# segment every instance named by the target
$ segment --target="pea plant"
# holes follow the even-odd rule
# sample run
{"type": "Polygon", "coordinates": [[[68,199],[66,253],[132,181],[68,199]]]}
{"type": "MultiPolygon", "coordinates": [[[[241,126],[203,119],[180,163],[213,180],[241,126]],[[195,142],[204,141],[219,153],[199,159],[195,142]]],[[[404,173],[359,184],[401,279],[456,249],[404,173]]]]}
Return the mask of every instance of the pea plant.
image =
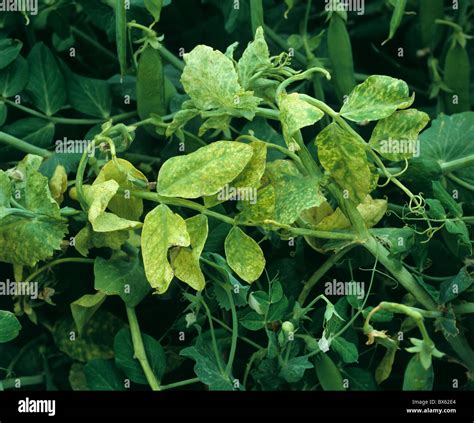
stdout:
{"type": "Polygon", "coordinates": [[[1,389],[90,390],[390,390],[472,389],[474,381],[472,231],[474,204],[474,119],[469,55],[473,2],[464,0],[455,8],[442,1],[374,1],[359,10],[348,10],[349,2],[276,1],[50,0],[39,2],[38,14],[14,11],[0,15],[0,270],[0,385],[1,389]],[[357,43],[372,36],[372,53],[390,65],[383,73],[377,64],[359,61],[357,43]],[[188,20],[202,18],[207,28],[190,29],[188,20]],[[404,45],[401,37],[416,30],[421,36],[404,45]],[[172,34],[176,20],[183,19],[183,35],[172,34]],[[405,50],[419,61],[410,66],[405,50]],[[420,68],[427,75],[420,83],[420,68]]]}

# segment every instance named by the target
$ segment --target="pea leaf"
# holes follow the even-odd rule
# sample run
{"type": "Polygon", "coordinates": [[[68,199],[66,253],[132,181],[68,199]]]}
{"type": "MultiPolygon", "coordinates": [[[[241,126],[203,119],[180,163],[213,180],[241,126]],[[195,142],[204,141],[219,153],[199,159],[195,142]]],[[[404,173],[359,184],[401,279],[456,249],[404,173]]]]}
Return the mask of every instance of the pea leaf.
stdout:
{"type": "Polygon", "coordinates": [[[67,79],[67,89],[70,102],[72,107],[83,114],[105,119],[109,119],[110,115],[112,103],[112,99],[110,85],[105,81],[97,79],[89,78],[74,74],[70,72],[67,79]]]}
{"type": "Polygon", "coordinates": [[[18,56],[16,60],[12,63],[6,67],[0,70],[0,92],[1,96],[6,98],[14,96],[22,91],[25,87],[27,83],[28,79],[28,63],[22,56],[18,56]]]}
{"type": "Polygon", "coordinates": [[[349,198],[358,203],[362,203],[371,190],[373,178],[364,148],[350,133],[344,130],[334,122],[319,133],[316,139],[319,160],[325,169],[337,182],[342,189],[347,191],[349,198]]]}
{"type": "Polygon", "coordinates": [[[429,122],[429,117],[426,113],[413,109],[409,109],[395,112],[390,116],[379,121],[373,131],[369,144],[385,158],[394,161],[400,161],[405,159],[409,159],[419,154],[418,139],[418,135],[429,122]]]}
{"type": "Polygon", "coordinates": [[[125,391],[124,379],[123,375],[116,368],[112,360],[95,359],[85,365],[84,370],[88,388],[93,391],[125,391]]]}
{"type": "Polygon", "coordinates": [[[319,353],[315,358],[314,364],[318,378],[318,379],[324,391],[340,391],[345,390],[343,384],[343,380],[340,371],[332,359],[325,353],[319,353]]]}
{"type": "Polygon", "coordinates": [[[198,45],[189,53],[184,55],[185,67],[182,74],[181,81],[186,92],[191,98],[198,109],[204,111],[219,109],[227,111],[230,115],[244,117],[249,120],[253,119],[260,99],[254,97],[252,92],[246,91],[240,86],[237,73],[231,60],[222,53],[204,45],[198,45]]]}
{"type": "Polygon", "coordinates": [[[14,314],[8,311],[0,310],[0,344],[3,343],[10,342],[18,336],[20,331],[22,327],[20,323],[14,314]]]}
{"type": "Polygon", "coordinates": [[[265,326],[265,321],[263,316],[254,311],[249,311],[245,310],[241,313],[239,313],[239,317],[238,319],[240,324],[245,328],[252,331],[257,331],[263,329],[265,326]]]}
{"type": "Polygon", "coordinates": [[[470,288],[474,282],[474,278],[469,271],[467,267],[463,267],[455,277],[451,279],[445,281],[440,285],[440,289],[439,304],[445,304],[453,300],[459,296],[463,292],[470,288]]]}
{"type": "Polygon", "coordinates": [[[233,180],[240,174],[252,157],[253,153],[252,147],[248,145],[229,141],[217,141],[185,156],[177,156],[166,161],[161,168],[158,176],[157,191],[160,195],[172,197],[197,198],[201,196],[215,194],[225,185],[233,180]]]}
{"type": "Polygon", "coordinates": [[[383,45],[393,38],[401,23],[404,15],[407,2],[407,0],[394,0],[395,6],[392,15],[390,23],[390,29],[388,38],[381,44],[383,45]]]}
{"type": "Polygon", "coordinates": [[[160,20],[161,10],[163,6],[163,0],[144,0],[144,3],[146,8],[150,13],[153,17],[155,22],[157,22],[160,20]]]}
{"type": "Polygon", "coordinates": [[[284,137],[287,144],[290,148],[295,146],[295,142],[293,140],[293,135],[302,128],[312,125],[320,120],[325,115],[321,110],[310,104],[300,98],[298,93],[293,93],[291,94],[283,94],[279,100],[280,118],[282,124],[284,137]]]}
{"type": "Polygon", "coordinates": [[[337,352],[344,362],[345,363],[353,363],[358,362],[359,353],[357,349],[356,345],[339,336],[333,339],[331,343],[331,348],[336,352],[337,352]]]}
{"type": "MultiPolygon", "coordinates": [[[[125,373],[125,374],[132,382],[140,384],[148,384],[147,379],[139,362],[135,357],[134,348],[129,328],[124,328],[116,334],[114,343],[115,361],[116,366],[125,373]]],[[[156,377],[161,380],[165,372],[166,366],[166,357],[163,348],[159,342],[152,337],[143,333],[141,334],[146,354],[152,370],[156,377]]]]}
{"type": "Polygon", "coordinates": [[[119,249],[127,240],[129,236],[128,230],[105,232],[94,232],[91,225],[88,224],[78,232],[75,237],[75,248],[83,256],[87,257],[90,249],[95,248],[109,247],[114,250],[119,249]]]}
{"type": "Polygon", "coordinates": [[[408,227],[403,228],[380,228],[372,229],[371,232],[383,243],[386,248],[388,248],[391,254],[398,257],[403,258],[412,250],[415,245],[415,233],[413,229],[408,227]]]}
{"type": "Polygon", "coordinates": [[[225,391],[233,390],[233,386],[229,378],[220,372],[218,365],[216,361],[216,357],[210,342],[206,342],[202,337],[198,337],[196,345],[182,349],[179,355],[193,359],[196,362],[194,368],[195,373],[201,382],[207,385],[210,390],[225,391]]]}
{"type": "Polygon", "coordinates": [[[200,257],[204,247],[208,234],[208,218],[204,215],[198,215],[186,220],[186,227],[190,240],[190,247],[178,247],[172,253],[171,264],[176,277],[198,291],[202,291],[205,286],[205,279],[200,267],[200,257]]]}
{"type": "MultiPolygon", "coordinates": [[[[106,163],[102,168],[92,186],[108,181],[113,180],[117,182],[120,187],[125,190],[136,190],[140,191],[144,189],[137,185],[137,182],[144,185],[148,184],[148,180],[144,174],[133,166],[129,161],[123,159],[117,158],[106,163]]],[[[143,199],[125,194],[117,194],[108,202],[108,208],[117,215],[125,219],[138,220],[143,213],[143,199]]]]}
{"type": "Polygon", "coordinates": [[[109,180],[104,182],[98,183],[91,186],[85,186],[84,190],[86,198],[90,203],[88,214],[88,218],[95,232],[109,232],[127,229],[133,229],[141,226],[140,222],[124,219],[114,214],[105,211],[109,203],[119,189],[119,184],[114,180],[109,180]]]}
{"type": "Polygon", "coordinates": [[[414,95],[410,98],[408,85],[402,80],[380,75],[374,75],[369,77],[361,84],[357,85],[351,93],[341,109],[340,113],[345,118],[355,122],[359,122],[379,120],[388,117],[398,109],[405,109],[411,106],[414,100],[414,95]]]}
{"type": "Polygon", "coordinates": [[[186,223],[179,215],[172,212],[167,206],[162,204],[147,214],[143,227],[141,243],[146,276],[151,286],[161,294],[166,292],[174,275],[173,269],[168,261],[168,250],[172,247],[178,246],[185,247],[190,246],[190,236],[187,230],[186,223]]]}
{"type": "Polygon", "coordinates": [[[262,26],[256,29],[255,40],[249,43],[237,65],[237,70],[240,83],[244,89],[252,89],[252,77],[258,72],[262,72],[272,67],[268,46],[265,40],[262,26]]]}
{"type": "Polygon", "coordinates": [[[349,387],[351,391],[377,391],[377,386],[373,376],[371,372],[357,367],[346,367],[343,371],[347,374],[349,383],[349,387]]]}
{"type": "Polygon", "coordinates": [[[29,78],[26,90],[31,97],[33,103],[37,108],[48,116],[52,116],[62,108],[66,101],[66,85],[55,58],[49,49],[42,43],[37,43],[32,49],[28,55],[29,73],[29,78]]]}
{"type": "Polygon", "coordinates": [[[307,356],[301,356],[292,358],[284,363],[280,371],[279,376],[283,378],[287,383],[293,383],[297,382],[302,379],[306,370],[314,367],[308,360],[307,356]]]}
{"type": "Polygon", "coordinates": [[[426,370],[421,363],[420,359],[419,354],[415,354],[410,360],[405,370],[403,384],[403,391],[431,391],[433,387],[434,377],[434,373],[432,365],[426,370]]]}
{"type": "Polygon", "coordinates": [[[128,261],[120,259],[114,259],[106,260],[98,256],[94,261],[95,289],[103,292],[108,295],[119,295],[122,299],[129,307],[136,307],[150,291],[150,287],[145,275],[142,261],[137,257],[133,257],[128,261]]]}
{"type": "Polygon", "coordinates": [[[251,283],[258,279],[263,272],[265,265],[265,259],[262,250],[255,240],[247,235],[238,227],[234,227],[229,233],[225,241],[225,248],[226,258],[229,265],[244,281],[251,283]]]}
{"type": "MultiPolygon", "coordinates": [[[[420,136],[420,146],[421,156],[426,159],[431,159],[442,164],[469,156],[474,154],[474,144],[471,140],[471,135],[474,130],[474,112],[465,112],[450,116],[441,114],[437,119],[433,120],[431,127],[424,131],[420,136]]],[[[455,176],[472,185],[474,184],[474,177],[473,166],[468,166],[453,172],[455,176]]],[[[454,189],[458,190],[464,201],[472,201],[474,197],[471,191],[465,189],[458,183],[448,179],[448,193],[454,189]]]]}
{"type": "Polygon", "coordinates": [[[80,335],[82,335],[84,327],[87,323],[93,316],[100,307],[106,298],[106,294],[102,292],[97,292],[96,294],[90,295],[85,295],[70,304],[72,315],[76,325],[78,331],[80,335]]]}
{"type": "Polygon", "coordinates": [[[22,41],[5,38],[0,41],[0,70],[3,69],[12,63],[18,56],[20,52],[23,45],[22,41]]]}

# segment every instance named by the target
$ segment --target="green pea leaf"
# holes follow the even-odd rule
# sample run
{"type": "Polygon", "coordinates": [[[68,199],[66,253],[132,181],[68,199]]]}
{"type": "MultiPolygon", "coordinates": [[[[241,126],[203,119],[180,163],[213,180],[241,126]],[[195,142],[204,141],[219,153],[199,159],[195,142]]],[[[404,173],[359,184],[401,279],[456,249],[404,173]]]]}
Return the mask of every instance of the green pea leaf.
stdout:
{"type": "Polygon", "coordinates": [[[98,310],[84,328],[82,335],[79,335],[74,321],[71,316],[58,320],[55,326],[53,335],[57,348],[75,360],[84,362],[96,359],[108,359],[113,358],[114,354],[113,346],[114,338],[118,331],[124,327],[124,322],[112,314],[102,310],[98,310]]]}
{"type": "MultiPolygon", "coordinates": [[[[139,362],[135,357],[134,348],[129,328],[124,328],[116,334],[114,343],[115,361],[116,366],[125,373],[125,374],[132,382],[140,384],[148,384],[147,379],[139,362]]],[[[156,377],[161,380],[165,372],[166,366],[166,357],[163,348],[159,342],[152,337],[143,333],[141,334],[147,358],[151,368],[156,377]]]]}
{"type": "Polygon", "coordinates": [[[141,302],[150,291],[150,286],[146,278],[142,261],[137,257],[133,257],[129,260],[115,259],[106,260],[98,256],[94,261],[95,289],[103,292],[108,295],[119,295],[126,304],[130,307],[135,307],[141,302]]]}
{"type": "Polygon", "coordinates": [[[229,265],[244,281],[251,283],[258,279],[263,272],[265,265],[265,259],[262,250],[255,240],[247,235],[238,227],[234,227],[229,233],[225,241],[225,248],[226,258],[229,265]]]}
{"type": "Polygon", "coordinates": [[[18,336],[20,331],[22,327],[20,323],[14,314],[8,311],[0,310],[0,344],[3,343],[10,342],[18,336]]]}
{"type": "Polygon", "coordinates": [[[74,109],[86,115],[107,119],[110,117],[112,103],[112,99],[110,85],[107,81],[97,79],[89,78],[74,74],[70,72],[67,79],[67,88],[69,100],[74,109]]]}
{"type": "Polygon", "coordinates": [[[411,228],[405,227],[403,228],[380,228],[372,229],[371,231],[381,242],[386,248],[388,248],[391,254],[398,257],[403,258],[415,247],[415,231],[411,228]]]}
{"type": "Polygon", "coordinates": [[[378,122],[373,131],[369,144],[385,158],[394,161],[399,161],[419,155],[418,136],[421,131],[425,128],[429,121],[429,117],[426,113],[413,109],[409,109],[395,112],[390,116],[378,122]]]}
{"type": "Polygon", "coordinates": [[[252,92],[246,91],[240,86],[237,73],[231,60],[222,53],[209,47],[202,45],[198,45],[189,53],[184,55],[185,67],[181,79],[184,89],[191,98],[198,109],[204,111],[219,109],[227,111],[230,115],[244,117],[249,120],[254,118],[257,106],[261,102],[258,98],[253,96],[252,92]]]}
{"type": "Polygon", "coordinates": [[[98,310],[105,300],[107,295],[102,292],[97,292],[96,294],[90,295],[85,295],[70,304],[72,315],[76,325],[78,331],[80,335],[82,335],[84,327],[93,316],[97,310],[98,310]]]}
{"type": "Polygon", "coordinates": [[[158,176],[157,191],[160,195],[172,197],[197,198],[201,196],[216,194],[220,189],[233,180],[240,174],[252,157],[253,153],[252,147],[248,145],[229,141],[217,141],[185,156],[177,156],[166,161],[161,168],[158,176]]]}
{"type": "Polygon", "coordinates": [[[284,363],[280,371],[279,376],[283,378],[286,382],[291,383],[295,383],[302,379],[306,370],[314,367],[309,361],[306,356],[301,356],[292,358],[284,363]]]}
{"type": "MultiPolygon", "coordinates": [[[[469,134],[473,133],[474,129],[474,112],[465,112],[450,116],[442,114],[432,122],[431,127],[421,133],[420,138],[420,143],[421,157],[435,161],[442,164],[474,155],[474,143],[470,142],[469,134]]],[[[466,189],[457,182],[448,179],[447,191],[452,193],[454,189],[458,191],[460,198],[465,202],[470,202],[474,201],[474,195],[471,190],[466,189]]],[[[453,171],[453,174],[468,184],[474,185],[474,167],[471,165],[453,171]]]]}
{"type": "Polygon", "coordinates": [[[157,22],[160,20],[161,10],[163,6],[163,0],[144,0],[144,3],[146,8],[150,13],[153,17],[155,22],[157,22]]]}
{"type": "Polygon", "coordinates": [[[312,125],[320,120],[325,115],[321,110],[310,104],[300,98],[298,93],[293,93],[291,94],[283,94],[279,100],[280,118],[282,124],[284,137],[287,144],[290,148],[296,149],[293,139],[293,135],[302,128],[312,125]]]}
{"type": "Polygon", "coordinates": [[[3,38],[5,39],[0,40],[0,70],[5,68],[13,62],[18,56],[22,48],[23,44],[21,41],[7,38],[3,38]]]}
{"type": "Polygon", "coordinates": [[[42,43],[37,43],[32,49],[27,58],[30,70],[28,83],[25,89],[31,97],[33,104],[42,112],[49,116],[53,115],[63,107],[66,101],[66,87],[65,82],[55,58],[49,49],[42,43]]]}
{"type": "Polygon", "coordinates": [[[334,351],[338,353],[344,362],[345,363],[353,363],[358,362],[359,353],[355,344],[348,341],[340,336],[333,339],[331,343],[331,347],[334,351]]]}
{"type": "Polygon", "coordinates": [[[92,391],[125,391],[125,381],[123,376],[115,366],[113,361],[111,360],[96,359],[91,361],[85,365],[84,370],[88,388],[92,391]]]}
{"type": "Polygon", "coordinates": [[[377,386],[373,376],[371,372],[357,367],[344,367],[344,372],[347,376],[349,384],[350,391],[372,391],[372,392],[377,390],[377,386]]]}
{"type": "Polygon", "coordinates": [[[410,360],[405,370],[404,376],[403,387],[403,391],[431,391],[433,387],[434,377],[434,373],[432,365],[426,370],[421,363],[419,354],[415,354],[410,360]]]}
{"type": "Polygon", "coordinates": [[[88,214],[88,218],[95,232],[109,232],[127,229],[137,228],[143,226],[140,222],[124,219],[112,213],[106,212],[109,203],[116,194],[119,188],[119,184],[113,179],[107,181],[95,184],[91,186],[84,186],[84,190],[86,198],[90,204],[88,214]]]}
{"type": "Polygon", "coordinates": [[[439,304],[445,304],[455,299],[462,293],[471,287],[474,282],[474,277],[469,271],[467,267],[463,267],[455,277],[447,280],[440,284],[440,289],[439,304]]]}
{"type": "Polygon", "coordinates": [[[16,60],[5,68],[0,70],[0,92],[1,96],[6,98],[14,96],[22,91],[25,87],[28,81],[28,63],[22,56],[18,56],[16,60]]]}
{"type": "Polygon", "coordinates": [[[226,377],[224,373],[219,370],[219,367],[216,361],[216,356],[212,347],[212,343],[205,339],[202,336],[197,339],[196,345],[182,349],[179,355],[190,358],[195,361],[194,371],[199,380],[208,386],[210,390],[225,391],[233,390],[233,386],[231,382],[230,378],[226,377]]]}
{"type": "Polygon", "coordinates": [[[388,117],[398,109],[405,109],[411,106],[414,100],[414,95],[410,97],[408,85],[402,80],[380,75],[374,75],[369,77],[361,84],[357,85],[351,93],[341,109],[340,113],[345,118],[355,122],[359,122],[379,120],[388,117]]]}
{"type": "MultiPolygon", "coordinates": [[[[147,185],[148,181],[145,175],[126,160],[118,158],[106,163],[101,170],[92,186],[112,180],[118,183],[121,188],[127,191],[136,190],[141,191],[145,190],[140,185],[147,185]]],[[[143,199],[131,196],[126,193],[124,194],[117,194],[108,202],[108,209],[123,219],[138,220],[143,213],[143,199]]]]}
{"type": "Polygon", "coordinates": [[[239,313],[239,323],[245,328],[251,331],[259,331],[265,327],[265,321],[263,316],[254,311],[249,311],[245,310],[241,313],[239,313]]]}
{"type": "Polygon", "coordinates": [[[336,123],[332,123],[319,133],[316,139],[319,160],[324,168],[337,182],[341,188],[347,192],[349,198],[358,203],[363,202],[367,195],[370,193],[374,178],[370,169],[368,160],[363,146],[348,132],[344,130],[336,123]]]}
{"type": "Polygon", "coordinates": [[[272,68],[272,63],[270,59],[270,54],[269,49],[264,37],[264,33],[262,27],[256,29],[255,40],[249,43],[237,65],[237,70],[240,83],[244,89],[253,89],[252,78],[257,72],[261,72],[266,70],[272,68]]]}
{"type": "Polygon", "coordinates": [[[198,215],[186,220],[186,227],[190,240],[190,247],[177,247],[171,254],[171,263],[176,277],[198,291],[202,291],[205,286],[205,279],[200,267],[200,257],[207,239],[208,233],[208,218],[204,215],[198,215]]]}
{"type": "Polygon", "coordinates": [[[186,223],[179,215],[172,212],[167,206],[162,204],[158,206],[147,215],[143,227],[141,243],[146,276],[151,286],[161,294],[166,292],[173,278],[174,274],[173,270],[168,260],[168,250],[172,247],[180,246],[185,247],[190,246],[190,236],[187,230],[186,223]]]}

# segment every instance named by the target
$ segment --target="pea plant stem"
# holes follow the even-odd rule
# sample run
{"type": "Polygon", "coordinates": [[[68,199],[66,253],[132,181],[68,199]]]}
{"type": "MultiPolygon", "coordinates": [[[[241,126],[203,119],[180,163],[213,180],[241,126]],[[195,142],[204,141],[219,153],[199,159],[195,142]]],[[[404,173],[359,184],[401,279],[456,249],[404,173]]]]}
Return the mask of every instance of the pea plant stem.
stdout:
{"type": "Polygon", "coordinates": [[[0,143],[8,145],[16,149],[17,150],[22,151],[29,154],[34,154],[45,158],[50,157],[53,153],[49,151],[42,148],[37,147],[26,142],[20,139],[1,131],[0,132],[0,143]]]}
{"type": "Polygon", "coordinates": [[[213,323],[212,319],[212,315],[208,306],[204,299],[204,298],[201,297],[201,301],[204,307],[207,316],[211,334],[212,342],[213,349],[220,372],[224,375],[224,368],[222,362],[221,355],[218,346],[213,323]]]}
{"type": "Polygon", "coordinates": [[[153,391],[160,391],[161,389],[160,384],[155,375],[149,363],[145,349],[138,321],[134,307],[130,307],[126,306],[127,315],[130,327],[131,334],[134,351],[134,356],[139,362],[142,368],[146,378],[150,386],[153,391]]]}
{"type": "Polygon", "coordinates": [[[176,388],[193,384],[200,383],[201,383],[200,379],[196,377],[196,378],[189,379],[173,383],[166,385],[161,385],[161,389],[162,391],[176,388]]]}
{"type": "Polygon", "coordinates": [[[28,283],[35,280],[40,274],[49,269],[53,267],[61,264],[70,263],[76,263],[93,264],[95,259],[83,258],[76,258],[70,257],[68,258],[64,258],[55,260],[41,267],[37,270],[29,275],[23,282],[28,283]]]}
{"type": "Polygon", "coordinates": [[[235,304],[231,290],[228,287],[222,286],[225,290],[228,297],[231,308],[232,318],[232,331],[231,348],[229,353],[229,357],[225,372],[228,377],[232,377],[232,372],[233,364],[235,357],[237,347],[238,335],[238,322],[235,304]]]}
{"type": "Polygon", "coordinates": [[[327,259],[312,275],[305,283],[301,292],[298,298],[298,302],[302,307],[304,303],[311,290],[322,277],[349,251],[354,247],[352,246],[341,250],[327,259]]]}
{"type": "Polygon", "coordinates": [[[6,389],[10,389],[15,388],[18,386],[22,387],[37,385],[45,383],[45,377],[42,373],[41,375],[27,376],[16,378],[11,378],[0,381],[0,388],[6,389]]]}
{"type": "Polygon", "coordinates": [[[474,303],[462,303],[464,304],[455,305],[453,308],[454,311],[456,315],[467,314],[474,314],[474,303]]]}

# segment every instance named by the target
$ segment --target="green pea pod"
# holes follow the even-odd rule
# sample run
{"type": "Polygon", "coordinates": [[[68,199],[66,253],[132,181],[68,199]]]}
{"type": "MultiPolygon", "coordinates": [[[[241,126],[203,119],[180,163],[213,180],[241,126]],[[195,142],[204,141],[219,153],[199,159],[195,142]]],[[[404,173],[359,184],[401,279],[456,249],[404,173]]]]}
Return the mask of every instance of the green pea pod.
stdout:
{"type": "Polygon", "coordinates": [[[340,391],[345,390],[343,386],[343,379],[341,374],[338,368],[332,359],[328,355],[324,353],[319,353],[315,358],[315,363],[314,363],[317,376],[322,387],[324,391],[340,391]]]}
{"type": "Polygon", "coordinates": [[[470,63],[468,54],[465,48],[461,46],[457,41],[450,48],[445,59],[444,76],[444,83],[453,91],[450,93],[445,93],[445,112],[448,114],[453,114],[468,111],[470,110],[470,63]]]}
{"type": "Polygon", "coordinates": [[[152,113],[162,116],[167,113],[164,70],[161,56],[158,50],[148,45],[140,55],[138,63],[137,82],[137,105],[139,117],[143,120],[149,118],[152,113]]]}
{"type": "Polygon", "coordinates": [[[418,354],[417,354],[411,358],[406,368],[404,376],[403,387],[403,391],[429,391],[433,389],[434,373],[432,365],[427,371],[422,365],[418,354]]]}
{"type": "Polygon", "coordinates": [[[250,0],[250,13],[251,17],[252,35],[255,35],[257,28],[264,25],[264,18],[263,1],[261,0],[250,0]]]}
{"type": "Polygon", "coordinates": [[[328,44],[329,56],[333,67],[332,78],[334,82],[337,96],[341,99],[352,91],[356,84],[354,73],[354,69],[351,43],[345,22],[341,16],[334,12],[331,18],[328,33],[328,44]]]}
{"type": "Polygon", "coordinates": [[[126,15],[125,0],[116,0],[115,7],[116,31],[116,40],[117,52],[120,68],[122,78],[125,75],[127,67],[127,20],[126,15]]]}
{"type": "Polygon", "coordinates": [[[393,38],[401,23],[406,9],[407,0],[395,0],[395,7],[391,17],[390,26],[389,37],[381,44],[383,45],[389,41],[393,38]]]}
{"type": "Polygon", "coordinates": [[[441,28],[435,23],[436,19],[442,19],[444,16],[444,0],[419,0],[419,11],[421,30],[421,38],[423,47],[429,47],[433,48],[440,41],[441,28]]]}

